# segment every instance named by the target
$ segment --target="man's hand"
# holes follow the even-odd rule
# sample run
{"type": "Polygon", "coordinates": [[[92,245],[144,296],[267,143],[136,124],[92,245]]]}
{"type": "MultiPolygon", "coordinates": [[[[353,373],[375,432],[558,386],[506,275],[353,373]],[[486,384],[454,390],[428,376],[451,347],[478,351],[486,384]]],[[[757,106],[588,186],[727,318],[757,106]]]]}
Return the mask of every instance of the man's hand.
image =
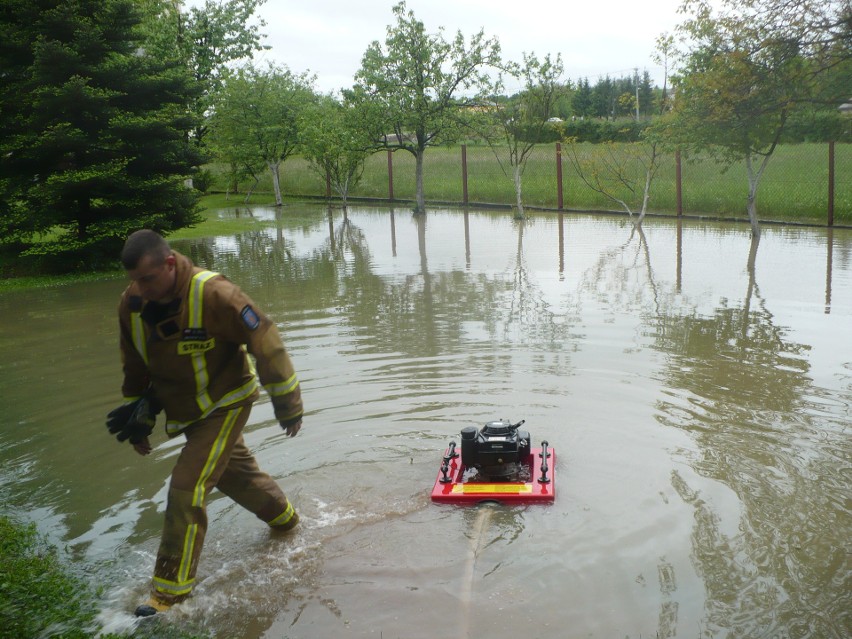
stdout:
{"type": "Polygon", "coordinates": [[[148,455],[152,451],[152,447],[149,441],[149,437],[145,437],[139,441],[131,444],[136,452],[141,455],[144,456],[148,455]]]}
{"type": "Polygon", "coordinates": [[[120,406],[109,413],[107,417],[107,427],[110,433],[115,434],[118,441],[123,442],[129,439],[131,444],[135,445],[150,435],[155,425],[156,416],[161,410],[160,406],[152,399],[145,396],[120,406]]]}
{"type": "Polygon", "coordinates": [[[108,429],[111,434],[118,435],[124,430],[128,421],[135,411],[140,400],[137,400],[123,404],[109,412],[106,423],[108,429]]]}
{"type": "Polygon", "coordinates": [[[283,423],[285,422],[280,422],[280,424],[285,433],[289,437],[293,437],[297,435],[301,428],[302,424],[302,420],[300,418],[298,421],[288,424],[283,423]]]}

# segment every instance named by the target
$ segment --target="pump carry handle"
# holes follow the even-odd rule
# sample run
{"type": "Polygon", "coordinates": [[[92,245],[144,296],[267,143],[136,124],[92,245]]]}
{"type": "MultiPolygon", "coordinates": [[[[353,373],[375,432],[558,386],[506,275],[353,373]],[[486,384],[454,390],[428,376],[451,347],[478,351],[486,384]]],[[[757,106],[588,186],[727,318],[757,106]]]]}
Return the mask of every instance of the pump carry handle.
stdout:
{"type": "Polygon", "coordinates": [[[456,452],[455,453],[456,441],[450,441],[447,452],[442,461],[442,464],[440,469],[442,473],[441,483],[448,483],[452,481],[452,479],[449,475],[449,462],[460,455],[456,452]]]}
{"type": "Polygon", "coordinates": [[[550,456],[548,449],[549,444],[547,440],[543,440],[541,444],[542,449],[539,455],[541,462],[540,468],[541,472],[541,476],[538,481],[543,484],[551,482],[547,475],[549,468],[548,459],[550,456]]]}

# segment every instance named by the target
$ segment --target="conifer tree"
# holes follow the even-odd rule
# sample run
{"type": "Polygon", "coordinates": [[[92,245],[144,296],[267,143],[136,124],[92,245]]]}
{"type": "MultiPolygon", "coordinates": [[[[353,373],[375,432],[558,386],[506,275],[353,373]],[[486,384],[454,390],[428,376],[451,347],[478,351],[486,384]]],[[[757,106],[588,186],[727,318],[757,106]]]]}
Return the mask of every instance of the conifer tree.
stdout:
{"type": "Polygon", "coordinates": [[[69,269],[80,264],[94,265],[104,254],[114,258],[128,232],[145,226],[165,233],[195,223],[197,195],[184,184],[200,161],[187,139],[193,123],[187,108],[192,91],[186,67],[157,60],[140,46],[138,25],[140,18],[133,0],[5,0],[0,13],[0,31],[5,35],[0,46],[0,202],[0,244],[8,252],[59,256],[54,262],[69,269]]]}

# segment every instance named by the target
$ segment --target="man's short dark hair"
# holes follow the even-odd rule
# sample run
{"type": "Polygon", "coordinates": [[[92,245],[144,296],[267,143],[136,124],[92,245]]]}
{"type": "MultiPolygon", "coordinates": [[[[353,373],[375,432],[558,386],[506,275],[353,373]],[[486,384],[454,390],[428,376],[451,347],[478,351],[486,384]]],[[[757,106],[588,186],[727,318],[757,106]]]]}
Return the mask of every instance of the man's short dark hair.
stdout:
{"type": "Polygon", "coordinates": [[[120,257],[122,264],[126,270],[136,269],[144,256],[151,255],[159,259],[158,264],[162,264],[171,252],[169,244],[160,234],[151,230],[143,229],[133,233],[127,238],[120,257]]]}

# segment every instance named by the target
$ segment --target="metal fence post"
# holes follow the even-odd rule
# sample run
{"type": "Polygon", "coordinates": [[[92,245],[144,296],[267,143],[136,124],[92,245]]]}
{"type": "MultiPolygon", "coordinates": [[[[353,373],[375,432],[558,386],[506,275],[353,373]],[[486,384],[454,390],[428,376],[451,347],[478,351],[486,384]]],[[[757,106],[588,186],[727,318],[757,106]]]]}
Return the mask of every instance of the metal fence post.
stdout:
{"type": "Polygon", "coordinates": [[[828,150],[828,215],[827,226],[832,227],[834,223],[834,207],[835,185],[835,142],[830,140],[828,150]]]}
{"type": "Polygon", "coordinates": [[[392,152],[389,148],[387,151],[388,183],[388,199],[392,201],[394,200],[393,177],[393,158],[392,152]]]}
{"type": "Polygon", "coordinates": [[[462,144],[461,147],[462,170],[463,192],[463,203],[465,206],[468,205],[469,198],[468,197],[468,184],[467,161],[467,151],[466,144],[462,144]]]}
{"type": "Polygon", "coordinates": [[[563,208],[563,187],[562,162],[561,143],[557,142],[556,145],[556,160],[557,190],[557,208],[562,211],[563,208]]]}

